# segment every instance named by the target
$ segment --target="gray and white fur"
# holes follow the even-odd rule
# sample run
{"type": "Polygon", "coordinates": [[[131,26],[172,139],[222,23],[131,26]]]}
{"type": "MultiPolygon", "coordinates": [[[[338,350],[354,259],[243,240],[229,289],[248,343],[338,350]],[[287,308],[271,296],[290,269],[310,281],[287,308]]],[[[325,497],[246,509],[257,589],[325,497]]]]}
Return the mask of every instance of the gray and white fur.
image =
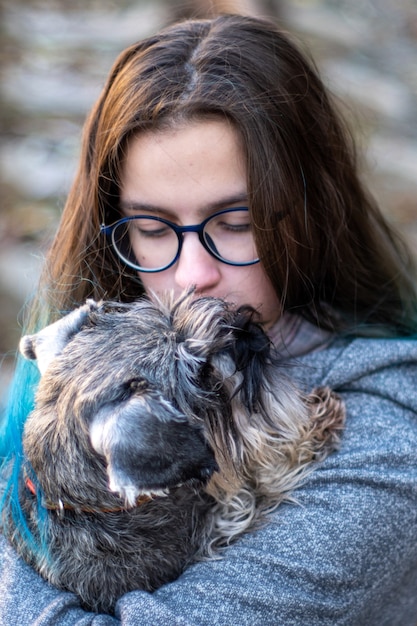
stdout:
{"type": "Polygon", "coordinates": [[[306,397],[287,379],[250,307],[235,309],[219,298],[195,297],[190,292],[176,301],[171,295],[153,301],[143,298],[131,304],[90,301],[35,335],[23,337],[20,350],[28,359],[36,359],[42,374],[34,408],[24,427],[25,470],[19,495],[32,533],[48,545],[47,553],[31,552],[12,530],[8,536],[21,554],[53,585],[77,593],[86,609],[111,613],[119,596],[132,589],[153,590],[176,577],[190,564],[198,559],[218,557],[223,547],[264,522],[267,514],[288,498],[316,464],[337,447],[345,416],[341,400],[327,388],[316,388],[306,397]],[[41,515],[47,519],[46,533],[40,533],[38,522],[41,515]]]}

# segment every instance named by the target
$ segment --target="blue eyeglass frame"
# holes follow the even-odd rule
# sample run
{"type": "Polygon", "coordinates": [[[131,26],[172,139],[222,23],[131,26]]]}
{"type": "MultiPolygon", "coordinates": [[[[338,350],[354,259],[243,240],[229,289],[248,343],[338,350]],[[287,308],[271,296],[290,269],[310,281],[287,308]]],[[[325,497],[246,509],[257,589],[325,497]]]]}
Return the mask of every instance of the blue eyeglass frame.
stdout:
{"type": "Polygon", "coordinates": [[[206,251],[213,257],[223,263],[233,266],[249,266],[259,263],[259,258],[246,262],[236,262],[228,261],[224,259],[208,246],[204,238],[204,229],[207,223],[214,218],[224,214],[245,210],[249,213],[249,209],[246,205],[240,207],[236,207],[224,209],[210,216],[197,225],[179,226],[165,219],[155,216],[141,215],[131,216],[122,218],[110,225],[101,224],[99,231],[109,237],[116,252],[124,263],[137,271],[148,273],[156,273],[168,269],[178,261],[181,253],[183,242],[183,234],[189,232],[194,232],[198,234],[199,240],[206,251]],[[160,268],[152,269],[142,268],[130,262],[125,258],[120,256],[113,242],[113,233],[116,227],[120,225],[143,217],[149,219],[168,225],[176,233],[178,240],[178,250],[176,255],[170,263],[160,268]]]}

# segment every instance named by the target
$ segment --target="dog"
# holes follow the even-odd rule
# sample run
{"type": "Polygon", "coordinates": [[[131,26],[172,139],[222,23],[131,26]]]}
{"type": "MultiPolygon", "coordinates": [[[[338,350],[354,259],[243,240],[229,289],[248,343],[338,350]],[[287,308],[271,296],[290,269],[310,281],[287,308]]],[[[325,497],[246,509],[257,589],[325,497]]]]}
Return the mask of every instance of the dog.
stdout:
{"type": "Polygon", "coordinates": [[[130,304],[90,301],[39,332],[21,339],[20,350],[27,359],[36,359],[41,375],[35,405],[24,426],[23,443],[25,459],[19,496],[30,532],[47,550],[29,550],[14,531],[7,534],[19,553],[48,581],[59,588],[77,593],[85,609],[111,613],[119,596],[133,589],[153,590],[179,576],[191,564],[201,559],[220,558],[222,549],[243,534],[257,528],[282,501],[294,498],[293,492],[321,460],[338,447],[345,417],[343,402],[328,388],[316,388],[306,396],[289,381],[251,307],[234,308],[223,300],[188,293],[176,299],[171,295],[157,299],[142,298],[130,304]]]}

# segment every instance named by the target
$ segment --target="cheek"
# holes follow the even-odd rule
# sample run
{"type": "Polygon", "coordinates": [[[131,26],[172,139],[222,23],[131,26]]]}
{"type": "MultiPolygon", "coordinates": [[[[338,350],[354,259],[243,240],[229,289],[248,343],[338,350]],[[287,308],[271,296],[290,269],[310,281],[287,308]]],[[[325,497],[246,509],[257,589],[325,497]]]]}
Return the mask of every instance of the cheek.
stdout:
{"type": "Polygon", "coordinates": [[[274,324],[281,314],[281,307],[279,299],[270,281],[261,265],[257,264],[246,268],[234,268],[230,266],[225,266],[223,273],[223,279],[220,288],[216,294],[210,294],[220,296],[230,300],[236,306],[248,304],[258,310],[261,316],[261,319],[267,328],[274,324]]]}
{"type": "Polygon", "coordinates": [[[152,292],[160,293],[164,291],[171,290],[174,286],[174,278],[170,269],[161,272],[153,273],[139,273],[140,278],[145,290],[148,294],[152,292]]]}
{"type": "Polygon", "coordinates": [[[278,297],[269,279],[260,265],[258,265],[253,268],[255,270],[250,282],[246,290],[247,295],[251,297],[249,304],[251,304],[260,311],[263,323],[268,327],[274,324],[281,314],[281,305],[278,297]]]}
{"type": "Polygon", "coordinates": [[[235,269],[228,281],[230,289],[229,293],[233,295],[232,300],[238,305],[249,304],[261,313],[261,321],[268,327],[272,325],[280,317],[281,308],[279,299],[272,285],[263,268],[260,263],[246,268],[235,269]]]}

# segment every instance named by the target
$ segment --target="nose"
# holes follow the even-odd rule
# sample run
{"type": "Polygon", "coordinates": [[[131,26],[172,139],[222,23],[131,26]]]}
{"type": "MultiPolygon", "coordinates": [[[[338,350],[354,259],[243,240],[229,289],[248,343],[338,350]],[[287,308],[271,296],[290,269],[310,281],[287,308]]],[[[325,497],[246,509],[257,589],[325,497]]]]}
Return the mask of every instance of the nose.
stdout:
{"type": "Polygon", "coordinates": [[[192,286],[196,288],[197,292],[205,292],[218,285],[221,278],[220,260],[218,261],[207,252],[199,240],[197,233],[190,232],[184,234],[183,243],[180,256],[176,266],[175,275],[175,280],[178,286],[182,289],[186,289],[192,286]]]}

